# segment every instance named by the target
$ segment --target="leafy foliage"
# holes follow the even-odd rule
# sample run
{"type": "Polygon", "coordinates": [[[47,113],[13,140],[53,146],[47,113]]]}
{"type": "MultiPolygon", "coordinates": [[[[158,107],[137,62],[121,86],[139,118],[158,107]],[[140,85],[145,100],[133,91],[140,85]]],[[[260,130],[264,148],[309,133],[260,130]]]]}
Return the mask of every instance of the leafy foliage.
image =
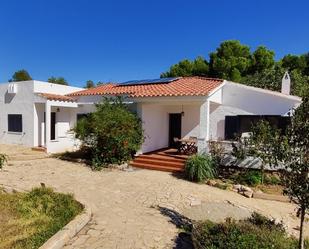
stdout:
{"type": "Polygon", "coordinates": [[[4,165],[7,161],[8,159],[7,155],[0,153],[0,171],[2,169],[4,165]]]}
{"type": "Polygon", "coordinates": [[[262,181],[263,177],[261,172],[260,171],[252,170],[248,170],[243,174],[239,174],[237,179],[239,183],[244,184],[251,186],[256,186],[262,183],[262,181]]]}
{"type": "Polygon", "coordinates": [[[253,155],[258,157],[263,161],[262,165],[268,164],[277,166],[280,163],[285,166],[285,170],[281,170],[281,180],[284,187],[284,193],[288,195],[299,207],[298,214],[300,217],[300,229],[299,248],[302,249],[304,244],[303,240],[303,229],[305,216],[309,208],[309,114],[309,97],[308,95],[303,98],[303,102],[295,111],[292,118],[292,121],[288,129],[287,135],[280,134],[280,132],[274,128],[271,127],[267,122],[263,121],[253,128],[252,135],[249,139],[250,142],[247,144],[246,153],[249,152],[253,155]]]}
{"type": "Polygon", "coordinates": [[[162,79],[163,78],[167,77],[192,76],[207,76],[209,71],[209,68],[208,63],[203,57],[199,56],[193,61],[192,62],[187,59],[183,60],[176,64],[172,66],[171,66],[169,71],[161,74],[162,79]]]}
{"type": "Polygon", "coordinates": [[[74,218],[78,214],[82,211],[83,208],[81,204],[74,200],[73,196],[68,194],[55,193],[51,188],[34,188],[30,193],[17,193],[9,194],[0,192],[0,204],[1,214],[5,213],[5,217],[1,217],[0,238],[0,247],[4,249],[13,248],[39,248],[42,244],[74,218]]]}
{"type": "Polygon", "coordinates": [[[218,169],[220,166],[225,153],[225,149],[221,141],[209,141],[209,151],[214,160],[215,160],[216,166],[218,169]]]}
{"type": "MultiPolygon", "coordinates": [[[[217,224],[210,221],[199,222],[193,226],[192,237],[193,242],[196,249],[224,249],[228,248],[247,249],[293,249],[297,246],[297,241],[287,235],[282,225],[283,224],[277,224],[273,221],[266,218],[258,214],[254,213],[251,217],[245,220],[237,221],[231,219],[227,219],[226,222],[217,224]]],[[[306,248],[309,248],[308,244],[306,248]]]]}
{"type": "Polygon", "coordinates": [[[246,74],[249,69],[251,65],[251,60],[250,47],[240,44],[240,42],[235,40],[229,40],[231,41],[226,41],[220,44],[220,45],[215,52],[210,53],[210,71],[213,76],[221,78],[230,79],[236,81],[240,81],[241,77],[246,74]]]}
{"type": "Polygon", "coordinates": [[[66,82],[65,78],[61,77],[55,77],[53,76],[49,78],[48,81],[48,82],[56,84],[65,85],[69,85],[67,81],[66,82]]]}
{"type": "Polygon", "coordinates": [[[96,105],[96,111],[90,114],[88,118],[84,118],[77,122],[75,129],[77,139],[78,138],[83,142],[83,146],[90,149],[92,156],[92,165],[94,169],[100,169],[108,164],[121,163],[130,160],[135,153],[140,147],[143,141],[143,134],[141,121],[137,116],[137,115],[129,111],[127,107],[120,98],[113,99],[105,98],[102,102],[96,105]]]}
{"type": "Polygon", "coordinates": [[[221,43],[215,51],[210,53],[209,62],[201,56],[192,61],[187,59],[180,62],[170,67],[169,71],[161,74],[161,77],[194,76],[219,77],[228,80],[236,81],[244,84],[277,91],[281,91],[281,81],[286,70],[290,72],[292,84],[291,89],[292,94],[300,96],[305,96],[305,92],[309,90],[309,53],[301,55],[287,55],[278,61],[274,60],[275,53],[264,46],[259,46],[255,51],[251,52],[249,47],[236,40],[229,40],[221,43]]]}
{"type": "Polygon", "coordinates": [[[285,138],[281,136],[281,131],[277,129],[272,127],[268,121],[262,120],[252,127],[252,131],[250,136],[246,138],[239,139],[237,143],[233,145],[233,150],[232,154],[241,160],[248,156],[253,156],[261,160],[261,183],[265,182],[264,181],[264,170],[266,165],[269,165],[271,167],[278,165],[278,162],[282,155],[281,153],[282,147],[280,143],[277,143],[278,140],[285,138]],[[272,156],[276,154],[276,157],[272,156]]]}
{"type": "Polygon", "coordinates": [[[309,208],[309,114],[309,96],[306,96],[303,100],[302,104],[296,109],[292,118],[292,122],[287,137],[287,142],[283,144],[282,160],[286,166],[286,170],[282,172],[282,176],[286,194],[299,206],[298,214],[300,217],[301,222],[300,229],[300,241],[299,248],[303,248],[303,232],[305,215],[309,208]]]}
{"type": "Polygon", "coordinates": [[[207,179],[211,179],[215,177],[217,173],[216,168],[216,164],[214,160],[211,156],[202,154],[197,154],[188,158],[185,165],[185,172],[188,179],[192,181],[199,182],[203,181],[207,179]]]}
{"type": "Polygon", "coordinates": [[[8,80],[11,82],[25,81],[32,80],[31,76],[30,75],[26,70],[22,69],[17,71],[13,74],[12,79],[8,80]]]}
{"type": "Polygon", "coordinates": [[[95,83],[91,80],[87,80],[89,81],[86,81],[86,84],[84,88],[89,89],[90,88],[94,88],[95,87],[95,83]]]}
{"type": "Polygon", "coordinates": [[[254,52],[252,55],[252,59],[251,72],[255,73],[257,72],[259,73],[264,71],[265,70],[273,67],[275,63],[274,56],[275,55],[273,51],[269,50],[264,46],[259,46],[254,52]]]}

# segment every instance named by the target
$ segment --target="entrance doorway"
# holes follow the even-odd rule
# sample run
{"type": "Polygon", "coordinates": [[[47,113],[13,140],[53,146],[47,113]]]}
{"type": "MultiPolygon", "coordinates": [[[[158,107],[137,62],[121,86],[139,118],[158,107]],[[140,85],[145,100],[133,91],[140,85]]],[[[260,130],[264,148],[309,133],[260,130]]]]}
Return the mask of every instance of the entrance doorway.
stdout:
{"type": "MultiPolygon", "coordinates": [[[[56,138],[56,112],[51,112],[51,116],[50,131],[50,140],[55,140],[56,138]]],[[[44,113],[44,123],[46,123],[46,119],[45,112],[44,113]]]]}
{"type": "Polygon", "coordinates": [[[176,138],[180,139],[181,137],[182,116],[181,114],[182,113],[173,113],[169,114],[169,147],[174,148],[176,147],[176,142],[175,144],[174,138],[176,138]]]}

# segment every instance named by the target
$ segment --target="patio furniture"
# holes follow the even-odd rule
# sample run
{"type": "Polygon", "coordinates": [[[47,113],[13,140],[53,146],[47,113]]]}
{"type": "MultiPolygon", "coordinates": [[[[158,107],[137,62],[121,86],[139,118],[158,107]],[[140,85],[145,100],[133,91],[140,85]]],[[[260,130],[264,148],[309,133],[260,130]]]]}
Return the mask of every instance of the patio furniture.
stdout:
{"type": "Polygon", "coordinates": [[[182,139],[179,139],[179,141],[181,144],[178,149],[178,152],[182,154],[189,155],[191,155],[197,153],[197,138],[193,137],[191,137],[187,139],[186,138],[182,139]]]}

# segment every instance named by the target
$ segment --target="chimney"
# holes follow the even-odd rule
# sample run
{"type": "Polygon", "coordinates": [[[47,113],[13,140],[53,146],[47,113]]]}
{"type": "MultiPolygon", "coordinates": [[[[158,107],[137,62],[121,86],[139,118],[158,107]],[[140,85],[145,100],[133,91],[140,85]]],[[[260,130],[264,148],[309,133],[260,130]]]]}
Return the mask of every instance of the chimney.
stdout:
{"type": "Polygon", "coordinates": [[[281,93],[288,95],[290,94],[290,91],[291,81],[289,73],[286,71],[282,79],[282,82],[281,93]]]}

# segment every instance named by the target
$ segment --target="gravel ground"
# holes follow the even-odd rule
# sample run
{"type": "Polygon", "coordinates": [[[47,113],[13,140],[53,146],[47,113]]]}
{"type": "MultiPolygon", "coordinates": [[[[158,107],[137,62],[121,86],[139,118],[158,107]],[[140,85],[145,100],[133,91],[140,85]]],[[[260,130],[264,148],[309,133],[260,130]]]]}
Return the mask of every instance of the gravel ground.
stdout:
{"type": "MultiPolygon", "coordinates": [[[[5,152],[11,156],[9,163],[0,173],[0,184],[23,189],[30,189],[43,183],[61,192],[73,193],[78,200],[88,203],[93,212],[93,220],[64,248],[85,248],[89,249],[102,248],[130,248],[134,249],[145,248],[173,248],[179,231],[168,215],[163,215],[162,208],[193,219],[203,219],[208,218],[215,221],[219,221],[230,215],[236,218],[242,218],[248,216],[251,212],[255,211],[284,222],[291,234],[297,234],[298,219],[294,216],[296,206],[289,203],[246,198],[234,192],[222,190],[205,185],[192,183],[184,180],[169,173],[149,170],[135,170],[128,172],[116,170],[106,170],[99,172],[93,172],[85,165],[63,161],[53,158],[47,158],[45,154],[40,152],[33,152],[24,147],[16,146],[0,145],[0,152],[5,152]]],[[[305,232],[309,236],[308,223],[305,232]]]]}

